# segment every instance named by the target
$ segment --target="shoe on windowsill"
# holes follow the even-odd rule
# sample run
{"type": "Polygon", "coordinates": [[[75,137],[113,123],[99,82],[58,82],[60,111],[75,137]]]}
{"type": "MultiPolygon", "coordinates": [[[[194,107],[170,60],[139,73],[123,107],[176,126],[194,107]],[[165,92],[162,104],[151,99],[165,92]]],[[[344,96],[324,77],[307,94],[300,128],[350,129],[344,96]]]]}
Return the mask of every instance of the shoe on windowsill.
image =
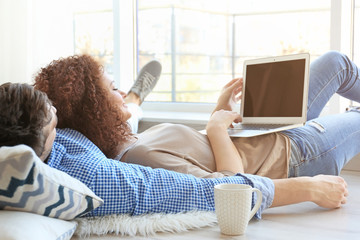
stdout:
{"type": "Polygon", "coordinates": [[[139,96],[141,103],[142,103],[147,95],[152,91],[160,77],[161,72],[162,68],[161,63],[155,60],[152,60],[143,67],[140,72],[134,84],[129,91],[134,93],[139,96]]]}

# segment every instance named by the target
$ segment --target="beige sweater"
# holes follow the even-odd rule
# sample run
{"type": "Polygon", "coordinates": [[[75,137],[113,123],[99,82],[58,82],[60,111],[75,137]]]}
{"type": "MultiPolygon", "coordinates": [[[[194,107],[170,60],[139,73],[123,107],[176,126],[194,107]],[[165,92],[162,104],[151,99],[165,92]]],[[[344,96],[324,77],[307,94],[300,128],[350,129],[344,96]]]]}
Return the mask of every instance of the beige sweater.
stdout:
{"type": "MultiPolygon", "coordinates": [[[[203,178],[223,177],[236,174],[231,172],[216,172],[216,165],[213,153],[207,136],[202,134],[195,130],[184,125],[170,124],[159,124],[135,136],[139,139],[118,157],[123,162],[138,164],[155,168],[162,168],[192,175],[203,178]]],[[[233,142],[237,148],[239,152],[243,162],[245,173],[255,174],[272,178],[286,178],[288,175],[288,169],[290,153],[290,139],[281,133],[273,133],[271,134],[248,138],[232,138],[233,142]]]]}

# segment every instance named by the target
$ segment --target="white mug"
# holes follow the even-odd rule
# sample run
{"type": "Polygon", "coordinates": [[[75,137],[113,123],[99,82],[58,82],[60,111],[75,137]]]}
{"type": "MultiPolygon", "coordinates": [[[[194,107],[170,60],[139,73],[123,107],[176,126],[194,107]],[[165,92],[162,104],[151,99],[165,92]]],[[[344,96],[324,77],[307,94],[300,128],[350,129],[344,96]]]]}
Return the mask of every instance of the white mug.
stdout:
{"type": "Polygon", "coordinates": [[[262,200],[262,194],[260,190],[253,188],[249,185],[241,184],[219,184],[214,187],[215,205],[215,210],[217,218],[221,233],[228,235],[240,235],[244,234],[247,227],[248,223],[260,207],[262,200]],[[257,193],[257,201],[253,209],[251,209],[252,199],[252,195],[253,191],[257,193]]]}

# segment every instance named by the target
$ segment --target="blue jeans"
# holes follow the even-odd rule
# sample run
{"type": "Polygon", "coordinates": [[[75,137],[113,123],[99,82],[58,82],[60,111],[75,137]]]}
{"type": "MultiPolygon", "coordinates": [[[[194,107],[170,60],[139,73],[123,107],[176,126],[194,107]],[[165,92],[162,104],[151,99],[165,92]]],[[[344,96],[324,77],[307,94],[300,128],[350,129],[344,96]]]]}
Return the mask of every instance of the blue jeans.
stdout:
{"type": "Polygon", "coordinates": [[[357,110],[350,110],[345,113],[320,117],[319,116],[322,110],[331,97],[336,93],[348,99],[355,101],[360,102],[360,89],[359,68],[344,55],[340,53],[332,51],[325,54],[313,62],[310,67],[309,91],[307,113],[307,121],[304,126],[282,132],[291,138],[291,156],[289,166],[289,177],[306,176],[314,176],[320,174],[325,174],[338,175],[345,164],[360,152],[360,112],[357,110]]]}

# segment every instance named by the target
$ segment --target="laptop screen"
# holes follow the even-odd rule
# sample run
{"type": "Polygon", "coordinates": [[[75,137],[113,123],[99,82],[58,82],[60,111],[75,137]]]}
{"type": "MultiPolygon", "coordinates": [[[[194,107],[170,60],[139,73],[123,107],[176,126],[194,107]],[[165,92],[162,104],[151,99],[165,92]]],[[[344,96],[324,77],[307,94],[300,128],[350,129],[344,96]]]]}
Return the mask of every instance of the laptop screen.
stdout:
{"type": "Polygon", "coordinates": [[[299,59],[297,60],[290,60],[257,64],[246,65],[246,76],[244,102],[244,108],[243,117],[302,117],[304,81],[306,64],[305,59],[299,59]]]}

